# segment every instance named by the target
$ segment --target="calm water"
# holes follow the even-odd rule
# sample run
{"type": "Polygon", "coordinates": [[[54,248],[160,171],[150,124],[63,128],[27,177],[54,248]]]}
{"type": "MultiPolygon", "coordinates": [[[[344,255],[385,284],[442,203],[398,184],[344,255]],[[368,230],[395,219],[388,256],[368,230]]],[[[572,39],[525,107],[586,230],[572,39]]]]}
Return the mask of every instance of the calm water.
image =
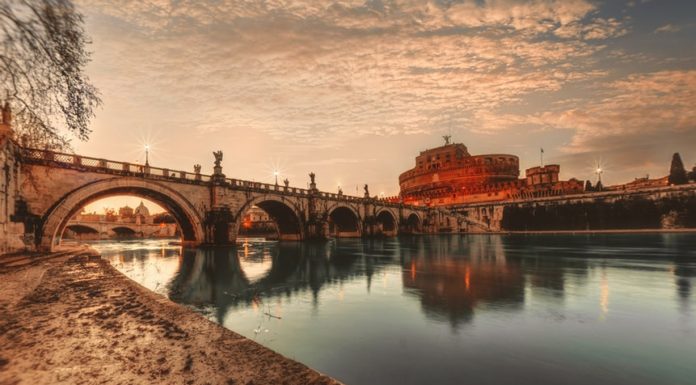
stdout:
{"type": "Polygon", "coordinates": [[[182,249],[160,241],[96,244],[118,269],[150,289],[190,307],[230,329],[349,384],[696,384],[696,234],[642,234],[636,235],[522,236],[428,236],[379,240],[343,240],[313,244],[276,243],[250,239],[234,248],[182,249]]]}

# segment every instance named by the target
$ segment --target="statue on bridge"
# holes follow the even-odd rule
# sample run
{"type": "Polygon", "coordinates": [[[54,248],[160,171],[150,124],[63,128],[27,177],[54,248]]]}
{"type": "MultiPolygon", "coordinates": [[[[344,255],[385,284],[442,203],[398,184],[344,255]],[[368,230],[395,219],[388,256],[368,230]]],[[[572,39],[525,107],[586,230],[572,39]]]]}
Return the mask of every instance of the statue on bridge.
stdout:
{"type": "Polygon", "coordinates": [[[221,162],[223,158],[223,152],[220,150],[213,152],[213,154],[215,158],[215,165],[216,167],[220,167],[221,166],[221,162]]]}
{"type": "Polygon", "coordinates": [[[365,198],[369,198],[370,196],[368,184],[365,184],[364,187],[364,196],[365,198]]]}
{"type": "Polygon", "coordinates": [[[289,181],[286,177],[283,181],[285,188],[288,188],[289,186],[289,181]]]}
{"type": "Polygon", "coordinates": [[[315,176],[316,176],[314,172],[310,172],[309,176],[310,178],[310,189],[312,190],[316,190],[315,176]]]}
{"type": "Polygon", "coordinates": [[[222,169],[221,162],[223,158],[223,152],[220,150],[213,152],[213,154],[215,158],[215,164],[213,170],[213,179],[217,182],[224,182],[225,175],[222,173],[222,169]]]}
{"type": "Polygon", "coordinates": [[[194,173],[196,174],[200,174],[201,172],[201,165],[199,164],[195,164],[194,167],[194,173]]]}

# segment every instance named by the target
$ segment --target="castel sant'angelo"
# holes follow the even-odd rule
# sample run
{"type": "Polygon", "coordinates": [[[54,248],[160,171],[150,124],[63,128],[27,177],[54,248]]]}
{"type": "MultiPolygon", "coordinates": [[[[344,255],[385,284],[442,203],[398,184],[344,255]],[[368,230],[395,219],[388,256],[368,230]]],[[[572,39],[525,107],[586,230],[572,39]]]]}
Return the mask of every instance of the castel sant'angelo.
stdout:
{"type": "Polygon", "coordinates": [[[416,157],[415,167],[403,173],[399,177],[401,199],[407,204],[422,205],[448,205],[492,201],[549,195],[569,194],[582,192],[584,187],[583,182],[576,179],[564,181],[559,180],[560,165],[553,164],[530,168],[525,171],[525,178],[520,179],[519,158],[510,154],[497,154],[471,155],[465,145],[460,143],[450,143],[450,136],[445,136],[445,145],[423,151],[416,157]]]}

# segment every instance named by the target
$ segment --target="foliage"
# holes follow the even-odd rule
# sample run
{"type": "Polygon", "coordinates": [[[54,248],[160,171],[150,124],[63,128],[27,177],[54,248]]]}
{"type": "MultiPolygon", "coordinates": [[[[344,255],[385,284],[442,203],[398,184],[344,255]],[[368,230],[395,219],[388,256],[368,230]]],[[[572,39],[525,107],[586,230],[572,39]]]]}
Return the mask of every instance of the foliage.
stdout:
{"type": "Polygon", "coordinates": [[[679,153],[674,153],[670,168],[670,173],[668,179],[669,183],[676,185],[684,184],[688,183],[688,177],[679,153]]]}
{"type": "Polygon", "coordinates": [[[655,201],[647,199],[624,199],[609,203],[600,201],[594,202],[552,205],[531,207],[508,206],[504,209],[502,225],[505,230],[516,231],[573,230],[632,229],[658,229],[662,227],[662,218],[672,212],[677,212],[679,216],[679,225],[685,227],[696,228],[696,197],[682,197],[680,198],[668,198],[655,201]]]}
{"type": "Polygon", "coordinates": [[[154,224],[167,223],[176,223],[176,221],[174,217],[170,214],[166,212],[161,212],[163,213],[154,214],[153,217],[153,222],[154,224]]]}
{"type": "Polygon", "coordinates": [[[83,17],[69,0],[2,0],[0,4],[0,87],[7,91],[13,107],[13,128],[25,146],[53,149],[64,149],[69,147],[69,133],[81,140],[86,140],[90,134],[89,121],[94,115],[94,109],[101,104],[97,91],[83,72],[91,56],[85,47],[88,43],[83,27],[83,17]]]}

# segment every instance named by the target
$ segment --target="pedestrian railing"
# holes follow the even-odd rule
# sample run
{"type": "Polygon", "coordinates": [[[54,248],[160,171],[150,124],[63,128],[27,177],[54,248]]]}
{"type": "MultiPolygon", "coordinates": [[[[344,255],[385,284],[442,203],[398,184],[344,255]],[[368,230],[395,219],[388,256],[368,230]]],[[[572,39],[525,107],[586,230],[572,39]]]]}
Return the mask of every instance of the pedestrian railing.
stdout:
{"type": "MultiPolygon", "coordinates": [[[[98,172],[163,180],[169,180],[179,182],[207,184],[214,180],[214,176],[198,173],[157,167],[135,163],[123,162],[53,151],[19,147],[20,156],[24,161],[36,163],[49,164],[61,167],[98,172]]],[[[335,193],[324,192],[282,185],[227,178],[223,181],[232,188],[245,189],[267,192],[276,192],[291,195],[307,196],[314,194],[327,199],[352,202],[364,202],[366,198],[335,193]]],[[[382,200],[378,200],[382,206],[397,207],[401,204],[382,200]]]]}

